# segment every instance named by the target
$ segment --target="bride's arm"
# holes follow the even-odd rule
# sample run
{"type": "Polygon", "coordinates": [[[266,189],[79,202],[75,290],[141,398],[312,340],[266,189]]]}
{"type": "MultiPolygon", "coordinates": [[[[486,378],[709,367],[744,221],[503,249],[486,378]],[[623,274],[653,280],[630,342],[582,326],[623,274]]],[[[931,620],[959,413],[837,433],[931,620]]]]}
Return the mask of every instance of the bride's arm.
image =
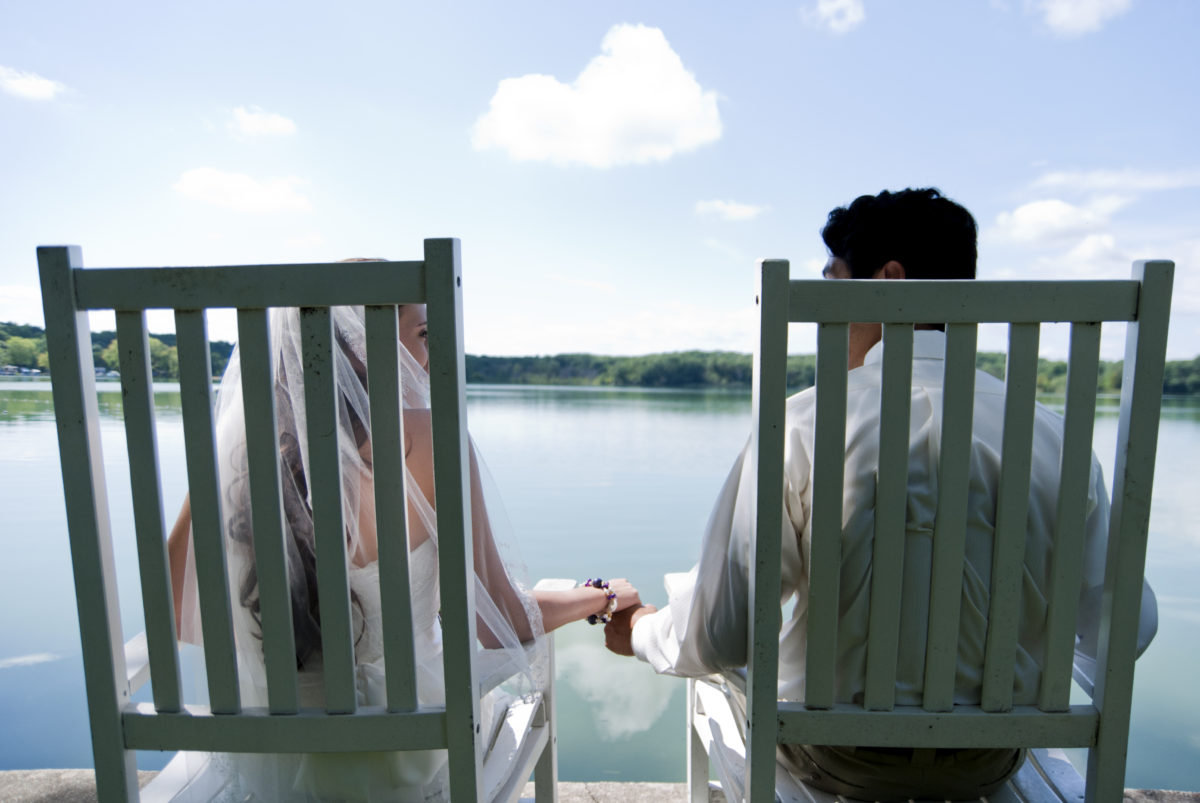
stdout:
{"type": "MultiPolygon", "coordinates": [[[[514,586],[497,547],[485,498],[480,468],[475,446],[471,442],[469,450],[469,472],[475,571],[500,613],[512,626],[519,640],[527,641],[535,636],[519,591],[514,586]]],[[[533,596],[540,610],[544,631],[549,632],[568,623],[605,611],[608,605],[605,589],[587,587],[561,591],[533,591],[533,596]]],[[[422,493],[433,504],[433,478],[432,435],[428,411],[405,412],[406,462],[422,493]]],[[[610,582],[610,591],[617,594],[617,611],[640,603],[636,589],[622,578],[610,582]]],[[[496,636],[480,618],[477,623],[479,639],[488,647],[500,646],[496,636]]]]}
{"type": "MultiPolygon", "coordinates": [[[[547,591],[535,590],[533,593],[541,612],[545,631],[549,632],[565,624],[607,611],[608,601],[605,589],[590,587],[578,587],[574,589],[561,591],[547,591]]],[[[617,611],[640,603],[637,590],[623,578],[610,581],[610,591],[617,594],[617,611]]]]}
{"type": "MultiPolygon", "coordinates": [[[[519,638],[524,642],[533,636],[522,602],[512,583],[496,545],[483,492],[483,485],[474,444],[470,444],[470,468],[472,519],[475,535],[475,565],[477,573],[497,604],[516,627],[519,638]]],[[[610,581],[610,588],[582,587],[560,591],[533,591],[533,596],[540,610],[544,632],[550,632],[566,624],[605,612],[608,607],[608,593],[616,593],[616,611],[640,603],[637,590],[624,579],[610,581]]]]}
{"type": "Polygon", "coordinates": [[[167,546],[175,618],[176,634],[180,633],[183,603],[182,603],[187,557],[190,539],[191,518],[190,511],[190,495],[185,495],[178,517],[169,534],[167,546]]]}

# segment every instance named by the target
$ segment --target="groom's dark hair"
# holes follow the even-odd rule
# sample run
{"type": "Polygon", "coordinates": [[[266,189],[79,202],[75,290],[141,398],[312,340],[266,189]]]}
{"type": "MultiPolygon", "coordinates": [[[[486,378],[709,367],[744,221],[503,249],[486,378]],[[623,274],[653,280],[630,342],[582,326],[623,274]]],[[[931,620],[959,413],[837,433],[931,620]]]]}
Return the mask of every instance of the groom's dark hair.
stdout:
{"type": "Polygon", "coordinates": [[[832,210],[821,233],[830,254],[846,261],[853,278],[870,278],[887,262],[894,260],[904,266],[907,279],[974,279],[976,272],[977,250],[977,225],[969,210],[945,197],[935,188],[922,188],[860,196],[847,206],[832,210]]]}

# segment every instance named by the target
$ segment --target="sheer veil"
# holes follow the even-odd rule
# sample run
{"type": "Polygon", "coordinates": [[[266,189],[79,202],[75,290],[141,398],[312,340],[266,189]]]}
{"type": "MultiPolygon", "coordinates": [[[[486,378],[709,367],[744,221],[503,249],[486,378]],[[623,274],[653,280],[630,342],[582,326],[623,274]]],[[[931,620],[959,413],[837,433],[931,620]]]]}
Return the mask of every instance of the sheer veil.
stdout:
{"type": "MultiPolygon", "coordinates": [[[[480,640],[475,657],[484,726],[501,722],[507,701],[546,688],[548,660],[540,613],[529,586],[495,490],[475,446],[471,443],[473,544],[476,573],[475,599],[480,640]]],[[[344,527],[349,567],[359,705],[384,704],[379,594],[380,577],[375,559],[377,539],[391,534],[376,532],[363,308],[332,308],[344,527]]],[[[320,615],[318,606],[299,310],[274,308],[269,315],[285,531],[284,535],[302,706],[323,706],[320,615]]],[[[216,431],[223,524],[243,705],[266,706],[267,697],[253,551],[240,351],[235,347],[220,386],[216,403],[216,431]]],[[[406,456],[413,622],[418,664],[418,694],[422,705],[442,705],[445,698],[441,664],[436,511],[407,465],[414,457],[406,456]]],[[[328,796],[371,799],[411,786],[415,799],[437,799],[445,774],[445,752],[428,750],[428,754],[394,754],[385,768],[357,765],[343,753],[341,774],[357,776],[350,791],[340,781],[330,790],[310,777],[318,757],[296,757],[260,795],[284,799],[289,788],[302,791],[294,799],[306,800],[328,796]]],[[[400,343],[405,433],[429,431],[429,375],[400,343]]],[[[194,570],[189,547],[181,616],[181,639],[201,642],[194,570]]],[[[258,765],[258,776],[271,774],[258,765]]]]}

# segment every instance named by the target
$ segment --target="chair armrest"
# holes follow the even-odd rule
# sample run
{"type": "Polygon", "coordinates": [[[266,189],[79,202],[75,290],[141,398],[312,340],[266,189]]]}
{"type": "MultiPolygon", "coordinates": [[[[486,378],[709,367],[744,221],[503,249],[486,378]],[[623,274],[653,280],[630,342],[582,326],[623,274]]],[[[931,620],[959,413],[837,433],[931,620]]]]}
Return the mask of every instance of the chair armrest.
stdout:
{"type": "Polygon", "coordinates": [[[730,687],[738,689],[744,696],[747,692],[747,671],[745,667],[738,667],[725,670],[720,676],[730,687]]]}
{"type": "Polygon", "coordinates": [[[1094,659],[1076,653],[1073,665],[1073,677],[1076,682],[1087,694],[1089,698],[1094,697],[1095,678],[1097,666],[1094,659]]]}
{"type": "Polygon", "coordinates": [[[130,687],[130,695],[134,693],[149,681],[150,673],[148,645],[144,630],[125,643],[124,648],[124,653],[126,669],[126,680],[130,687]]]}

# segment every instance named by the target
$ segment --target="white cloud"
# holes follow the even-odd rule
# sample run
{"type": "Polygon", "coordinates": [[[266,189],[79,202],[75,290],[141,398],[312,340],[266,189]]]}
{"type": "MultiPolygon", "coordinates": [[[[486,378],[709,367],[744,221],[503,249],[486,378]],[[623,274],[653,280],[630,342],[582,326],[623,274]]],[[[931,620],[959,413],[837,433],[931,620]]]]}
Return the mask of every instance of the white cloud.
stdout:
{"type": "Polygon", "coordinates": [[[1036,0],[1033,6],[1036,12],[1040,13],[1046,26],[1053,32],[1061,36],[1072,37],[1097,31],[1109,20],[1126,12],[1132,6],[1132,0],[1036,0]]]}
{"type": "Polygon", "coordinates": [[[1066,249],[1055,253],[1036,256],[1033,262],[1035,269],[1031,275],[1017,276],[1023,279],[1043,277],[1076,277],[1090,279],[1113,278],[1127,278],[1133,257],[1118,246],[1114,235],[1106,231],[1088,234],[1070,243],[1066,249]]]}
{"type": "Polygon", "coordinates": [[[612,27],[601,44],[602,54],[593,58],[570,85],[549,75],[533,74],[501,80],[485,114],[475,124],[471,141],[477,150],[500,148],[516,161],[547,161],[558,165],[579,164],[600,168],[665,160],[720,139],[722,129],[715,91],[704,90],[671,47],[661,29],[625,24],[612,27]]]}
{"type": "Polygon", "coordinates": [[[1124,169],[1120,170],[1063,171],[1050,172],[1038,178],[1032,185],[1039,189],[1061,189],[1085,192],[1107,192],[1136,193],[1200,187],[1200,169],[1161,172],[1124,169]]]}
{"type": "Polygon", "coordinates": [[[1003,212],[997,215],[995,227],[986,234],[995,240],[1034,245],[1060,244],[1096,233],[1106,226],[1111,215],[1130,201],[1126,196],[1102,196],[1085,205],[1077,205],[1058,199],[1046,199],[1027,203],[1010,212],[1003,212]]]}
{"type": "Polygon", "coordinates": [[[40,287],[35,285],[0,284],[0,321],[9,321],[19,323],[29,323],[39,326],[43,326],[42,303],[40,287]]]}
{"type": "Polygon", "coordinates": [[[236,135],[247,136],[288,136],[296,133],[297,128],[294,121],[277,113],[267,112],[258,107],[245,108],[240,106],[232,110],[232,118],[227,124],[228,129],[236,135]]]}
{"type": "Polygon", "coordinates": [[[59,659],[60,656],[52,653],[36,653],[0,660],[0,670],[16,667],[30,666],[54,661],[59,659]]]}
{"type": "Polygon", "coordinates": [[[19,70],[0,65],[0,90],[8,94],[26,99],[47,101],[52,100],[60,93],[66,90],[66,86],[57,81],[43,77],[34,73],[19,70]]]}
{"type": "Polygon", "coordinates": [[[859,26],[865,19],[865,8],[862,0],[817,0],[816,6],[802,12],[803,16],[808,23],[817,27],[823,27],[836,34],[844,34],[859,26]]]}
{"type": "Polygon", "coordinates": [[[697,215],[717,215],[728,221],[744,221],[753,219],[770,208],[765,205],[756,205],[740,203],[732,201],[712,200],[696,202],[695,211],[697,215]]]}
{"type": "Polygon", "coordinates": [[[215,205],[227,207],[242,212],[308,211],[312,207],[307,197],[298,192],[297,187],[308,182],[296,177],[289,177],[260,180],[241,173],[222,171],[214,168],[202,167],[185,171],[173,186],[175,190],[192,199],[215,205]]]}
{"type": "Polygon", "coordinates": [[[674,690],[683,685],[655,675],[638,661],[632,661],[611,654],[598,645],[578,643],[558,648],[556,652],[557,673],[585,700],[591,703],[591,713],[600,738],[606,741],[618,741],[649,730],[666,710],[674,690]]]}

